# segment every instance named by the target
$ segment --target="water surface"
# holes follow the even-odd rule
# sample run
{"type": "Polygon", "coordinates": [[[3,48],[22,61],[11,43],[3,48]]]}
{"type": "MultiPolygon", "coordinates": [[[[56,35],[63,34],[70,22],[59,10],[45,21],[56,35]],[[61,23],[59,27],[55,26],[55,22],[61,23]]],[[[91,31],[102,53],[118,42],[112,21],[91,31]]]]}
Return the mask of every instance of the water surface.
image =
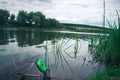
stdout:
{"type": "MultiPolygon", "coordinates": [[[[0,29],[0,80],[19,80],[21,76],[19,75],[17,75],[17,73],[32,74],[43,75],[37,68],[35,64],[34,64],[36,59],[40,58],[44,60],[45,58],[45,49],[46,43],[47,41],[47,45],[49,61],[46,61],[49,63],[50,75],[50,76],[58,78],[60,80],[70,79],[77,80],[82,80],[94,74],[95,71],[99,69],[103,69],[105,67],[101,65],[100,64],[93,61],[92,55],[89,50],[88,46],[90,43],[91,39],[96,37],[95,35],[85,34],[60,33],[52,32],[47,32],[36,30],[38,31],[28,30],[15,30],[9,29],[11,30],[4,29],[0,29]]],[[[32,77],[28,77],[28,78],[24,80],[36,80],[39,78],[32,77]]]]}

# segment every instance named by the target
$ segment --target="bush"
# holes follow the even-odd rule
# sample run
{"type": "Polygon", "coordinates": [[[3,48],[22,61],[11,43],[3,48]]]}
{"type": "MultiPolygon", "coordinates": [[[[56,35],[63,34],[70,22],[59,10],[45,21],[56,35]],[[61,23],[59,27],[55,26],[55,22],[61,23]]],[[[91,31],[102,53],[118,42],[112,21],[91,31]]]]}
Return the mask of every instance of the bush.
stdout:
{"type": "Polygon", "coordinates": [[[120,66],[120,28],[119,23],[120,25],[120,19],[119,21],[120,18],[118,18],[118,25],[114,24],[115,25],[111,25],[109,22],[109,26],[112,27],[112,28],[108,36],[105,36],[99,39],[99,43],[96,47],[96,53],[94,55],[96,60],[97,59],[99,61],[103,61],[104,62],[108,65],[113,66],[120,66]]]}
{"type": "Polygon", "coordinates": [[[114,68],[109,68],[103,71],[100,71],[96,72],[94,76],[86,80],[119,80],[120,78],[120,69],[114,68]]]}

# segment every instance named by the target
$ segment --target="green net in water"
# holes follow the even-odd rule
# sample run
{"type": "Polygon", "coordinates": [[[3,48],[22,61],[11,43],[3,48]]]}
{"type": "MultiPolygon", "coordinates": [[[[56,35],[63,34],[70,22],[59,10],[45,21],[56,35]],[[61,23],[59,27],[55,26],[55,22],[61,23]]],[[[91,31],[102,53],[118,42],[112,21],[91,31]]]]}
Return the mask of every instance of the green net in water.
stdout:
{"type": "Polygon", "coordinates": [[[45,71],[46,73],[47,67],[44,65],[43,60],[44,59],[38,59],[37,61],[36,59],[36,64],[39,70],[44,73],[45,71]]]}

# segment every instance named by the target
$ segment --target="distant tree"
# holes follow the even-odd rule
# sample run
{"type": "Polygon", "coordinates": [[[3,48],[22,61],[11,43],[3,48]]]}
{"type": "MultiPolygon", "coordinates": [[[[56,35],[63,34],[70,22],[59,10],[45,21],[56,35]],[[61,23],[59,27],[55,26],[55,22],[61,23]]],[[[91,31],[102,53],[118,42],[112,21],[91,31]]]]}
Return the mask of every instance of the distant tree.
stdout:
{"type": "Polygon", "coordinates": [[[10,15],[9,23],[13,25],[15,22],[15,15],[13,14],[10,15]]]}
{"type": "Polygon", "coordinates": [[[41,27],[44,27],[42,28],[46,27],[46,20],[45,15],[42,15],[41,18],[41,27]]]}
{"type": "Polygon", "coordinates": [[[49,25],[49,20],[47,19],[45,19],[44,23],[44,27],[47,28],[51,27],[49,25]]]}
{"type": "Polygon", "coordinates": [[[34,15],[33,19],[35,24],[35,26],[41,27],[44,26],[45,20],[45,16],[40,12],[35,12],[34,15]]]}
{"type": "Polygon", "coordinates": [[[17,22],[18,22],[20,26],[26,26],[27,24],[27,12],[23,10],[20,10],[17,16],[17,22]]]}
{"type": "Polygon", "coordinates": [[[34,14],[35,13],[31,12],[27,14],[27,23],[30,25],[28,26],[32,26],[34,23],[34,14]]]}
{"type": "Polygon", "coordinates": [[[0,25],[8,24],[8,21],[10,25],[19,26],[34,26],[42,28],[52,28],[57,27],[58,28],[62,25],[55,19],[50,19],[52,18],[47,19],[46,20],[45,15],[40,12],[31,12],[27,13],[26,11],[22,10],[19,11],[17,16],[16,16],[13,14],[11,14],[10,16],[9,11],[1,9],[0,10],[0,25]]]}
{"type": "Polygon", "coordinates": [[[48,26],[53,27],[59,27],[60,25],[60,24],[56,19],[52,19],[50,18],[46,21],[48,21],[48,26]]]}
{"type": "Polygon", "coordinates": [[[15,21],[15,16],[16,15],[12,14],[10,16],[10,21],[13,22],[15,21]]]}
{"type": "Polygon", "coordinates": [[[8,23],[8,19],[10,15],[9,12],[9,11],[1,9],[0,10],[0,25],[7,24],[8,23]]]}

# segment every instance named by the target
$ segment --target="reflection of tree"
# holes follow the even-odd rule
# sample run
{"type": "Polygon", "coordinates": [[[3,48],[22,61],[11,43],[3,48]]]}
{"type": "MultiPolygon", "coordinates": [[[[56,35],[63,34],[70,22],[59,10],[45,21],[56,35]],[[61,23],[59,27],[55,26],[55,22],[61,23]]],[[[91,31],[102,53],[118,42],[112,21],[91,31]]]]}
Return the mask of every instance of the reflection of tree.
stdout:
{"type": "Polygon", "coordinates": [[[32,31],[25,31],[19,30],[15,31],[11,30],[0,30],[0,45],[7,44],[9,42],[9,38],[11,41],[11,39],[16,38],[17,43],[18,41],[18,46],[22,47],[35,45],[40,44],[42,44],[47,38],[47,40],[51,40],[55,38],[56,36],[56,34],[54,33],[42,32],[36,31],[38,32],[32,31]]]}
{"type": "Polygon", "coordinates": [[[25,35],[24,31],[17,31],[16,35],[16,39],[18,43],[18,46],[20,46],[24,47],[25,45],[23,44],[26,44],[25,39],[25,35]]]}
{"type": "MultiPolygon", "coordinates": [[[[57,39],[64,38],[69,38],[76,39],[76,35],[74,34],[69,34],[65,33],[67,34],[55,33],[48,32],[36,31],[27,31],[23,30],[25,31],[19,30],[15,31],[9,30],[1,30],[0,33],[0,44],[7,44],[8,40],[8,39],[15,38],[16,38],[17,43],[18,41],[18,46],[22,47],[36,45],[41,44],[46,40],[52,40],[53,43],[55,38],[57,39]]],[[[86,35],[79,35],[77,36],[83,39],[87,37],[88,37],[88,35],[84,36],[86,35]]],[[[76,47],[75,48],[76,50],[76,47]]]]}
{"type": "Polygon", "coordinates": [[[50,40],[54,38],[55,36],[55,34],[53,33],[40,32],[26,31],[17,31],[16,33],[16,37],[18,44],[18,46],[22,47],[35,45],[40,44],[44,43],[42,42],[45,41],[46,39],[49,40],[50,40]]]}
{"type": "Polygon", "coordinates": [[[13,42],[16,41],[12,38],[15,38],[15,34],[16,36],[15,31],[9,30],[0,30],[0,45],[4,45],[8,43],[9,42],[13,42]]]}
{"type": "Polygon", "coordinates": [[[6,31],[4,31],[0,30],[0,45],[4,45],[8,43],[7,38],[8,40],[8,36],[6,31]]]}

